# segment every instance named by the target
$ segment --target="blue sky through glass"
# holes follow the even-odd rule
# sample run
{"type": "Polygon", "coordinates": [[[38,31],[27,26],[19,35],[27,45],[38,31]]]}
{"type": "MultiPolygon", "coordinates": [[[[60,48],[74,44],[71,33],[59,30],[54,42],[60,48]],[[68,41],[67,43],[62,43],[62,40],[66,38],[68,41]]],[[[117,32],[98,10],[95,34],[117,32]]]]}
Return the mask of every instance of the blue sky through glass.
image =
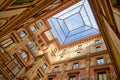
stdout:
{"type": "Polygon", "coordinates": [[[92,11],[88,2],[88,0],[83,0],[66,9],[60,12],[48,19],[48,22],[51,28],[51,31],[55,38],[57,38],[61,45],[69,43],[83,38],[99,33],[98,27],[94,17],[92,11]]]}
{"type": "Polygon", "coordinates": [[[75,14],[69,17],[64,20],[67,27],[68,27],[69,31],[71,31],[78,28],[85,25],[84,24],[84,23],[80,14],[78,13],[75,14]]]}

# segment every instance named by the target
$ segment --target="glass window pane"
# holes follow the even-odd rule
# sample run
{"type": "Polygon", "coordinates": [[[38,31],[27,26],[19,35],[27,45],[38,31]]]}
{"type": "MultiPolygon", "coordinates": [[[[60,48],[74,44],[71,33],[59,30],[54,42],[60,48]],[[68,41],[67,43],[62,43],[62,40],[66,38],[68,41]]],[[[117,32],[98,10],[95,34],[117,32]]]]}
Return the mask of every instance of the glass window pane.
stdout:
{"type": "Polygon", "coordinates": [[[102,74],[100,74],[98,75],[99,79],[100,80],[104,80],[102,78],[102,74]]]}
{"type": "Polygon", "coordinates": [[[98,58],[97,60],[97,64],[100,65],[104,64],[104,59],[102,58],[98,58]]]}
{"type": "Polygon", "coordinates": [[[44,64],[43,63],[42,70],[44,70],[48,67],[46,66],[48,65],[44,64]]]}
{"type": "Polygon", "coordinates": [[[97,46],[96,48],[96,52],[98,52],[102,50],[101,46],[97,46]]]}
{"type": "Polygon", "coordinates": [[[107,80],[107,76],[105,72],[103,75],[103,80],[107,80]]]}
{"type": "Polygon", "coordinates": [[[38,27],[42,27],[43,26],[42,22],[39,22],[38,25],[38,27]]]}
{"type": "Polygon", "coordinates": [[[33,27],[32,25],[30,28],[31,31],[34,31],[35,29],[34,25],[33,27]]]}
{"type": "Polygon", "coordinates": [[[19,35],[21,38],[25,36],[26,36],[25,32],[23,31],[22,30],[19,34],[19,35]]]}
{"type": "Polygon", "coordinates": [[[73,69],[77,69],[78,67],[78,63],[74,63],[73,68],[73,69]]]}

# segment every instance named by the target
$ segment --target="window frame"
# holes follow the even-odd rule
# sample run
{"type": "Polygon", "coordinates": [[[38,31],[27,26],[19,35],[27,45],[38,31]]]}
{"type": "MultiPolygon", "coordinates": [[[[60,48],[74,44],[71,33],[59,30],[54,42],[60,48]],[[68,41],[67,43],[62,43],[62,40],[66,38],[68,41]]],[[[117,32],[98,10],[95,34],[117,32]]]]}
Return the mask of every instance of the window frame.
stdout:
{"type": "Polygon", "coordinates": [[[81,56],[81,51],[78,51],[76,54],[77,58],[79,56],[81,56]]]}
{"type": "Polygon", "coordinates": [[[41,68],[44,72],[47,68],[47,64],[45,62],[41,67],[41,68]]]}
{"type": "Polygon", "coordinates": [[[59,66],[55,66],[53,70],[53,72],[58,72],[59,70],[59,66]]]}
{"type": "Polygon", "coordinates": [[[96,52],[102,51],[102,47],[100,45],[95,47],[96,48],[96,52]]]}
{"type": "Polygon", "coordinates": [[[97,39],[95,40],[95,44],[97,44],[101,42],[99,41],[101,40],[97,39]]]}
{"type": "Polygon", "coordinates": [[[73,68],[72,66],[73,70],[75,69],[78,69],[79,67],[79,63],[77,62],[75,63],[73,63],[73,68]]]}
{"type": "Polygon", "coordinates": [[[83,45],[81,43],[79,46],[78,44],[78,49],[82,49],[83,45]]]}
{"type": "Polygon", "coordinates": [[[105,72],[107,80],[109,80],[108,77],[108,76],[106,71],[101,71],[103,72],[97,72],[97,79],[99,80],[99,75],[101,74],[102,75],[102,79],[104,79],[104,76],[103,76],[105,72]]]}
{"type": "Polygon", "coordinates": [[[36,27],[33,25],[29,27],[32,32],[36,30],[36,27]]]}
{"type": "Polygon", "coordinates": [[[23,30],[18,33],[20,38],[23,38],[27,35],[25,31],[23,30]],[[23,33],[22,35],[21,37],[21,33],[23,33]]]}
{"type": "Polygon", "coordinates": [[[26,62],[28,62],[29,58],[29,56],[27,52],[23,50],[18,50],[18,52],[20,56],[22,59],[23,60],[26,62]]]}
{"type": "Polygon", "coordinates": [[[43,27],[43,24],[40,20],[37,24],[39,28],[43,27]]]}
{"type": "Polygon", "coordinates": [[[73,80],[77,80],[77,79],[76,75],[70,75],[69,78],[69,80],[73,80]],[[73,78],[74,78],[75,79],[73,79],[73,78]]]}
{"type": "Polygon", "coordinates": [[[8,37],[8,38],[1,41],[0,44],[3,48],[5,48],[15,43],[15,42],[12,37],[8,37]]]}
{"type": "Polygon", "coordinates": [[[97,64],[98,65],[104,65],[105,63],[105,61],[103,57],[101,57],[97,58],[97,62],[96,60],[97,64]],[[102,63],[101,61],[102,59],[102,63]],[[98,63],[98,61],[99,61],[99,62],[98,63]]]}

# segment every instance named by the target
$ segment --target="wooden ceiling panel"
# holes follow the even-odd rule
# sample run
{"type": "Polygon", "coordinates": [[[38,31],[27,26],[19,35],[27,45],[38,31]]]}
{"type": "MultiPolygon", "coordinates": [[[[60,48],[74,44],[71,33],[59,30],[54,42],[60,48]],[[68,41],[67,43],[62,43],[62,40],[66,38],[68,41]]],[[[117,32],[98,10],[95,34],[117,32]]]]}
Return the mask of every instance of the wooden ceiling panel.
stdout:
{"type": "Polygon", "coordinates": [[[6,10],[7,7],[11,5],[14,1],[15,0],[0,0],[0,11],[2,11],[6,10]]]}
{"type": "Polygon", "coordinates": [[[1,32],[0,30],[0,37],[2,37],[10,32],[14,29],[19,27],[26,21],[30,18],[35,14],[42,10],[48,6],[56,0],[41,0],[38,2],[33,6],[31,6],[29,7],[20,14],[13,18],[12,20],[8,21],[8,23],[4,25],[5,26],[1,28],[3,29],[0,28],[1,32]]]}
{"type": "Polygon", "coordinates": [[[23,12],[26,8],[20,8],[22,9],[17,9],[13,10],[5,11],[0,12],[0,18],[5,18],[10,17],[16,15],[17,15],[23,12]]]}

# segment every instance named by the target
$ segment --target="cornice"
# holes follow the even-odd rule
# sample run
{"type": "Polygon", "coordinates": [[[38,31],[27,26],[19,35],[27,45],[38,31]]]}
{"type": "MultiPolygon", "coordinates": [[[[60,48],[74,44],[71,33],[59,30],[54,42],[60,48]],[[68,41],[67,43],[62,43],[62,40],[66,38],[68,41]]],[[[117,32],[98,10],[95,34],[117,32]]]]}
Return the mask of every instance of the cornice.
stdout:
{"type": "Polygon", "coordinates": [[[64,45],[61,45],[57,39],[58,38],[52,39],[54,40],[49,41],[49,44],[54,43],[56,43],[57,47],[60,49],[68,48],[79,44],[87,42],[91,40],[96,39],[101,37],[103,36],[99,33],[94,35],[78,40],[64,45]]]}
{"type": "Polygon", "coordinates": [[[53,63],[51,64],[54,65],[58,64],[67,63],[72,61],[83,60],[81,59],[86,59],[97,56],[102,55],[108,54],[108,51],[107,50],[103,50],[103,51],[92,53],[86,53],[86,55],[76,57],[69,59],[71,60],[66,60],[53,63]]]}

